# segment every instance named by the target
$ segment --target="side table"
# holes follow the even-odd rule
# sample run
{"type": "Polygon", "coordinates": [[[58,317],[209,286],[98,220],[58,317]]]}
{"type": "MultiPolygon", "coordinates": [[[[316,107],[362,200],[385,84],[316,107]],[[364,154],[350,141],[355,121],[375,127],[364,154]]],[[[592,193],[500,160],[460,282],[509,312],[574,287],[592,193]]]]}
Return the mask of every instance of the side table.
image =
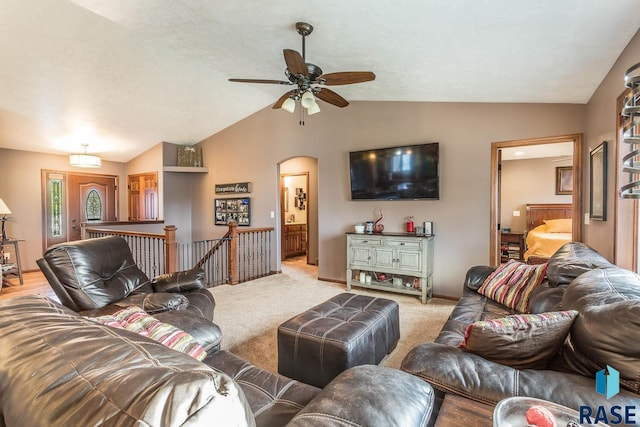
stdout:
{"type": "Polygon", "coordinates": [[[519,261],[524,261],[525,243],[524,233],[520,232],[501,232],[500,235],[501,262],[506,262],[512,259],[519,261]]]}
{"type": "Polygon", "coordinates": [[[0,253],[1,257],[0,262],[5,263],[4,252],[5,247],[12,245],[14,249],[13,251],[15,258],[11,263],[16,265],[14,267],[6,271],[3,271],[3,275],[2,280],[5,281],[7,276],[14,275],[18,277],[20,285],[23,285],[23,279],[20,256],[18,243],[25,240],[19,239],[8,239],[6,240],[0,240],[0,253]]]}
{"type": "Polygon", "coordinates": [[[493,427],[493,408],[492,406],[481,403],[453,394],[446,394],[436,420],[435,427],[493,427]]]}

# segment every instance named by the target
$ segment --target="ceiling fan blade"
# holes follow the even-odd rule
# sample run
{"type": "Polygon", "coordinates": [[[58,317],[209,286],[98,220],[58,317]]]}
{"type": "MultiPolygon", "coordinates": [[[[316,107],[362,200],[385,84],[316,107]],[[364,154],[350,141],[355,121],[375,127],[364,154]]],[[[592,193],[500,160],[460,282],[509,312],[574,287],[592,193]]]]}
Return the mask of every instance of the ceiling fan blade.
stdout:
{"type": "Polygon", "coordinates": [[[287,92],[280,97],[273,106],[272,109],[277,109],[281,108],[283,104],[291,95],[293,91],[289,91],[291,92],[287,92]]]}
{"type": "Polygon", "coordinates": [[[227,79],[232,82],[253,83],[275,84],[288,85],[290,85],[294,83],[292,83],[288,81],[276,80],[254,79],[245,79],[229,78],[231,79],[227,79]]]}
{"type": "Polygon", "coordinates": [[[321,75],[318,79],[326,80],[324,84],[329,85],[341,85],[359,83],[375,80],[375,75],[373,72],[363,71],[352,71],[350,72],[340,72],[325,74],[321,75]]]}
{"type": "Polygon", "coordinates": [[[308,70],[303,58],[300,53],[294,50],[290,49],[283,49],[285,62],[290,73],[294,75],[299,75],[308,76],[308,70]]]}
{"type": "Polygon", "coordinates": [[[325,88],[321,88],[317,93],[314,92],[317,97],[322,100],[333,105],[343,108],[349,105],[349,102],[341,96],[335,92],[331,90],[325,88]]]}

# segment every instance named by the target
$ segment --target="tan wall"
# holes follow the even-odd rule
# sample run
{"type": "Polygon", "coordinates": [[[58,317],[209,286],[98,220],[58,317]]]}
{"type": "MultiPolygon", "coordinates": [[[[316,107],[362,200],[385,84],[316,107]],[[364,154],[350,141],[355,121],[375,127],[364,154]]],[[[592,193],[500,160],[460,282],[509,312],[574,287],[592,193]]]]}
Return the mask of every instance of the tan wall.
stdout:
{"type": "MultiPolygon", "coordinates": [[[[42,216],[41,169],[47,169],[54,170],[117,175],[121,186],[126,186],[125,164],[116,162],[102,161],[102,168],[93,170],[71,167],[68,163],[68,156],[47,154],[0,148],[0,168],[2,175],[0,182],[0,196],[12,211],[11,220],[7,222],[7,231],[9,236],[26,240],[20,246],[22,266],[24,270],[37,270],[36,259],[42,257],[42,216]]],[[[126,219],[126,191],[120,191],[119,198],[119,217],[126,219]]]]}
{"type": "Polygon", "coordinates": [[[355,223],[373,219],[377,209],[383,209],[385,231],[402,231],[406,215],[413,215],[417,221],[432,220],[436,234],[434,288],[437,295],[459,296],[464,276],[469,266],[489,263],[490,142],[579,133],[583,131],[585,105],[372,102],[354,102],[343,110],[326,105],[320,114],[307,118],[305,126],[298,126],[298,116],[268,107],[202,142],[204,150],[204,164],[211,170],[193,191],[193,238],[208,238],[221,235],[225,229],[212,226],[214,189],[216,183],[252,181],[253,185],[252,202],[252,226],[278,226],[277,218],[270,218],[270,211],[278,213],[279,162],[297,156],[310,156],[318,159],[319,277],[335,280],[344,280],[346,265],[346,247],[345,232],[350,231],[355,223]],[[437,201],[350,201],[348,151],[427,142],[440,141],[441,200],[437,201]]]}
{"type": "MultiPolygon", "coordinates": [[[[587,118],[584,145],[585,190],[585,212],[589,211],[589,151],[595,148],[604,140],[608,140],[607,211],[607,221],[591,221],[589,225],[584,226],[583,240],[611,260],[615,260],[616,264],[628,268],[632,267],[632,260],[633,234],[629,232],[632,228],[633,210],[634,201],[620,199],[615,185],[616,171],[620,168],[616,158],[616,134],[617,130],[616,100],[624,91],[624,74],[627,69],[640,61],[640,32],[638,32],[629,43],[591,98],[587,106],[587,118]],[[619,203],[618,228],[618,248],[614,251],[614,209],[615,203],[619,203]]],[[[628,183],[628,177],[626,173],[623,179],[628,183]]]]}
{"type": "Polygon", "coordinates": [[[571,160],[559,162],[552,162],[551,158],[540,159],[502,161],[501,188],[501,228],[510,227],[513,232],[525,232],[526,218],[526,204],[537,203],[572,203],[572,195],[556,195],[556,166],[571,166],[571,160]],[[520,216],[513,216],[513,211],[520,211],[520,216]]]}

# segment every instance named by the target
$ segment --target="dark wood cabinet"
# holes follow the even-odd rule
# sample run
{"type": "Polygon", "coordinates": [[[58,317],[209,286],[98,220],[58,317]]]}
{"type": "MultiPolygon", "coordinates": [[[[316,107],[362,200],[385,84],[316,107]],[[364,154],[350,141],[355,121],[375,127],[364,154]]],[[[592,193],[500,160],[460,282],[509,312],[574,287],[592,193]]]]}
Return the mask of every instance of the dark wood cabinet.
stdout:
{"type": "Polygon", "coordinates": [[[501,262],[506,262],[512,259],[522,262],[524,260],[525,244],[524,234],[515,232],[502,232],[500,236],[501,262]]]}
{"type": "Polygon", "coordinates": [[[306,254],[307,246],[307,229],[306,224],[285,224],[284,231],[284,258],[287,258],[306,254]]]}

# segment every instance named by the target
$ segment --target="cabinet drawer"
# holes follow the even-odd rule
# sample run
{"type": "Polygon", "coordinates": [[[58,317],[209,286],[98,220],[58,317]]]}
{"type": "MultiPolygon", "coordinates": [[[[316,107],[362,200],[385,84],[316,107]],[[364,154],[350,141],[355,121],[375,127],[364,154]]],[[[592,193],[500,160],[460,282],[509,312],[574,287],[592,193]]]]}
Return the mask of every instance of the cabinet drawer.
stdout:
{"type": "Polygon", "coordinates": [[[387,240],[385,244],[385,245],[390,247],[405,248],[410,248],[418,250],[421,248],[421,244],[419,241],[415,241],[393,240],[387,240]]]}
{"type": "Polygon", "coordinates": [[[383,241],[379,238],[373,237],[367,238],[369,237],[351,237],[350,240],[350,244],[353,246],[358,245],[363,246],[361,245],[372,246],[381,246],[383,241]]]}

